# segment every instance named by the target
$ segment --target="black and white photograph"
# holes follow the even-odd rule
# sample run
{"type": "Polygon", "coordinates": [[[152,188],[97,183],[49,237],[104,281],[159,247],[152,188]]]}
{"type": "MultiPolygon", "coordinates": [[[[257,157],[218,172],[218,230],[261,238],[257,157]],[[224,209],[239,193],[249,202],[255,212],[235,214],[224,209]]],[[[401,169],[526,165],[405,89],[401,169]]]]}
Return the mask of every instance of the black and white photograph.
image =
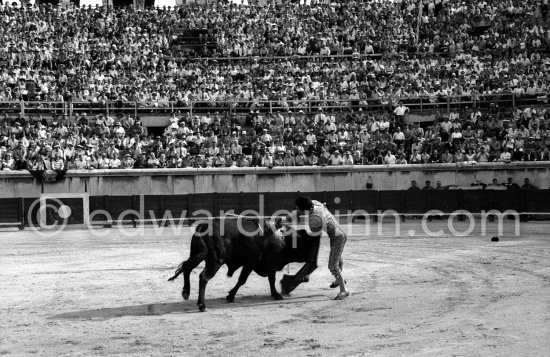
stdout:
{"type": "Polygon", "coordinates": [[[353,357],[382,356],[549,356],[550,347],[550,0],[0,0],[0,356],[240,356],[353,357]]]}

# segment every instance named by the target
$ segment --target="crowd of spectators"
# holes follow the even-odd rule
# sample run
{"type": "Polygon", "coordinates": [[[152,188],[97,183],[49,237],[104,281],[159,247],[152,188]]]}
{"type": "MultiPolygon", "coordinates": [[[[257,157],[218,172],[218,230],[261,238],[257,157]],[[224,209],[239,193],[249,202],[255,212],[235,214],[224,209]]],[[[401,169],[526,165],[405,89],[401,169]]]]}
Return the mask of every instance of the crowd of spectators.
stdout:
{"type": "Polygon", "coordinates": [[[548,1],[521,1],[425,0],[420,18],[416,0],[370,1],[323,2],[305,6],[287,5],[241,6],[219,2],[168,9],[152,9],[32,6],[17,8],[0,4],[0,101],[105,102],[139,102],[141,106],[162,107],[185,107],[195,100],[213,108],[227,102],[250,111],[245,120],[221,112],[197,117],[186,111],[174,113],[163,135],[150,135],[139,119],[126,114],[68,117],[55,115],[52,121],[37,115],[4,117],[0,125],[0,149],[2,170],[53,168],[86,169],[120,168],[345,165],[536,161],[549,161],[550,116],[542,106],[504,109],[495,104],[485,109],[463,108],[437,117],[434,123],[405,123],[406,105],[421,97],[434,104],[451,97],[453,102],[505,94],[534,99],[545,98],[549,83],[550,57],[550,30],[548,24],[548,1]],[[205,45],[193,57],[183,56],[171,44],[179,34],[192,29],[206,29],[216,45],[212,50],[205,45]],[[263,101],[272,101],[277,111],[266,112],[263,101]],[[392,110],[373,110],[372,103],[385,105],[392,110]]]}
{"type": "Polygon", "coordinates": [[[0,122],[0,149],[3,170],[61,168],[75,169],[221,167],[259,167],[330,165],[387,165],[444,163],[471,164],[479,162],[550,161],[550,116],[543,107],[501,112],[498,107],[492,105],[488,111],[465,109],[441,115],[435,122],[407,124],[397,115],[384,112],[365,112],[324,111],[321,107],[314,113],[275,113],[266,115],[252,111],[243,119],[218,113],[196,116],[172,114],[169,124],[161,135],[149,134],[139,119],[124,115],[115,117],[100,115],[92,120],[85,113],[76,119],[57,115],[51,122],[39,116],[4,117],[0,122]]]}
{"type": "Polygon", "coordinates": [[[433,102],[443,97],[454,96],[470,98],[501,93],[536,96],[547,91],[548,83],[550,37],[546,2],[535,0],[490,1],[426,0],[417,37],[418,5],[417,0],[383,1],[322,2],[308,6],[288,5],[239,6],[216,1],[173,9],[152,9],[31,6],[19,8],[0,6],[0,57],[3,61],[0,67],[0,102],[16,100],[33,101],[102,103],[107,102],[139,102],[145,106],[169,107],[170,100],[183,107],[194,101],[215,103],[241,101],[243,106],[255,106],[262,100],[278,101],[281,107],[298,107],[301,100],[328,100],[345,107],[351,99],[366,107],[370,103],[387,103],[392,98],[424,97],[433,102]],[[198,51],[195,58],[183,57],[171,44],[183,31],[207,28],[217,46],[198,51]],[[311,59],[300,55],[330,56],[311,59]],[[270,56],[291,56],[284,59],[274,59],[270,56]],[[228,61],[226,57],[245,59],[228,61]]]}

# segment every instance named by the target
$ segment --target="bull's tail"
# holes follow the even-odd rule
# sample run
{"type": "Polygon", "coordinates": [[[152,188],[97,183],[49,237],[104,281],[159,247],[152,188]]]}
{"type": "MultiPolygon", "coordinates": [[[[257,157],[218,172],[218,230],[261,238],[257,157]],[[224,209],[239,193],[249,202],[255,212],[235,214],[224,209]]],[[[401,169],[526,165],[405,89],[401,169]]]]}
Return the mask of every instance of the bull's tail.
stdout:
{"type": "Polygon", "coordinates": [[[185,266],[188,261],[185,261],[181,263],[176,270],[175,275],[168,279],[168,281],[172,281],[174,280],[185,270],[185,266]]]}
{"type": "MultiPolygon", "coordinates": [[[[177,268],[174,275],[167,281],[173,281],[180,275],[188,269],[192,270],[194,268],[202,261],[206,258],[207,252],[207,247],[203,240],[203,237],[193,235],[191,242],[191,246],[189,259],[181,263],[177,268]]],[[[196,231],[200,233],[202,232],[209,227],[203,227],[203,223],[197,226],[196,231]]]]}

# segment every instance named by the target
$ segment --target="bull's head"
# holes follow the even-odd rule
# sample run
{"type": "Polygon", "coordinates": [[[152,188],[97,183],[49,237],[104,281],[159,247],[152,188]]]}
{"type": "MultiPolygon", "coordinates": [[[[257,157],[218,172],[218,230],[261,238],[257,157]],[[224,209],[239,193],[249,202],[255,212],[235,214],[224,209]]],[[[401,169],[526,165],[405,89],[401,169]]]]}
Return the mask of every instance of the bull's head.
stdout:
{"type": "Polygon", "coordinates": [[[273,228],[277,230],[279,230],[284,227],[285,227],[284,223],[286,219],[286,218],[281,216],[277,216],[271,220],[273,228]]]}
{"type": "Polygon", "coordinates": [[[264,222],[264,234],[273,234],[280,239],[283,239],[284,236],[286,231],[286,226],[284,225],[284,221],[283,217],[275,217],[264,222]]]}

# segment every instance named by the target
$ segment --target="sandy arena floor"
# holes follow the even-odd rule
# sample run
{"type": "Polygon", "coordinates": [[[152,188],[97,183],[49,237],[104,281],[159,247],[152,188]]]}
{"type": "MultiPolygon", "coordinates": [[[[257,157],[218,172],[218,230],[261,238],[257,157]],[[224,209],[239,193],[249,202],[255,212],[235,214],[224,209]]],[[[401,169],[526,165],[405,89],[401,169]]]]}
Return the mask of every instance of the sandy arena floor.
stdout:
{"type": "MultiPolygon", "coordinates": [[[[308,284],[304,284],[282,302],[270,299],[267,279],[252,274],[232,305],[223,298],[239,277],[227,278],[224,266],[207,287],[208,312],[200,313],[196,307],[199,267],[193,272],[191,301],[182,301],[180,294],[182,279],[172,284],[166,281],[180,262],[187,259],[191,229],[185,228],[183,234],[175,235],[170,228],[157,236],[153,228],[146,228],[144,235],[125,236],[117,229],[100,230],[106,237],[96,237],[84,230],[74,230],[46,238],[29,231],[0,231],[0,354],[55,356],[64,355],[231,356],[370,356],[374,355],[465,356],[544,356],[550,352],[550,240],[548,223],[522,223],[520,237],[514,237],[511,223],[498,243],[490,242],[491,233],[483,237],[475,233],[468,237],[454,237],[447,231],[443,237],[408,236],[408,231],[421,229],[420,222],[411,221],[402,225],[403,237],[394,237],[394,224],[384,224],[382,236],[352,234],[345,249],[345,275],[353,295],[344,302],[332,301],[337,291],[327,288],[332,279],[326,265],[328,257],[328,238],[323,239],[319,267],[308,284]]],[[[446,226],[441,222],[432,222],[429,227],[433,230],[446,226]]],[[[289,267],[294,274],[300,266],[289,267]]],[[[455,225],[465,230],[465,222],[455,225]]]]}

